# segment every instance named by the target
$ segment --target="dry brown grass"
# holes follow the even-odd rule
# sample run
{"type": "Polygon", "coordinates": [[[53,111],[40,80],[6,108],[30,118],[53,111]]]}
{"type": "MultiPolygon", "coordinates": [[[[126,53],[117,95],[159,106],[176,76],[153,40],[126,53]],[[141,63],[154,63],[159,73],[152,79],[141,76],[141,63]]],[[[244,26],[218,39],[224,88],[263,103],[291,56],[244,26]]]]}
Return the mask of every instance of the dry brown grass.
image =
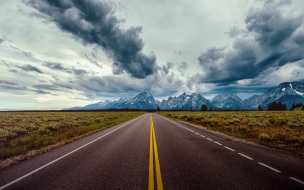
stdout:
{"type": "Polygon", "coordinates": [[[66,143],[72,141],[78,137],[89,133],[98,130],[129,120],[145,113],[143,112],[0,112],[0,160],[11,157],[23,154],[29,151],[44,148],[61,142],[66,143]]]}
{"type": "Polygon", "coordinates": [[[244,112],[159,112],[160,115],[200,125],[208,129],[221,132],[226,134],[232,136],[250,141],[270,147],[290,152],[296,154],[304,156],[304,111],[276,111],[251,112],[248,111],[244,112]]]}

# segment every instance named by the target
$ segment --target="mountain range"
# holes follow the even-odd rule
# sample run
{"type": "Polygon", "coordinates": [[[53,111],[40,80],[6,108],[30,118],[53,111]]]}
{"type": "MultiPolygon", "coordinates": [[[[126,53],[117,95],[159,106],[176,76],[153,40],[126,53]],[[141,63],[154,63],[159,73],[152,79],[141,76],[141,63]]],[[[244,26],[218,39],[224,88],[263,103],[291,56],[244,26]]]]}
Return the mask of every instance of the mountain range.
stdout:
{"type": "Polygon", "coordinates": [[[277,88],[270,89],[261,95],[255,95],[243,101],[241,98],[234,94],[220,94],[216,96],[211,100],[207,99],[200,94],[196,93],[189,95],[184,93],[176,97],[170,97],[166,100],[159,101],[154,99],[153,95],[146,92],[143,92],[133,97],[129,98],[121,98],[116,101],[103,101],[96,103],[87,105],[83,107],[78,106],[64,109],[65,110],[90,110],[113,109],[144,109],[142,110],[151,109],[157,109],[158,107],[162,110],[200,110],[202,105],[205,104],[209,109],[211,108],[215,110],[256,110],[260,104],[265,111],[267,108],[268,104],[274,101],[281,102],[286,105],[289,110],[292,106],[292,104],[296,104],[301,102],[304,103],[304,85],[299,82],[283,82],[277,88]]]}

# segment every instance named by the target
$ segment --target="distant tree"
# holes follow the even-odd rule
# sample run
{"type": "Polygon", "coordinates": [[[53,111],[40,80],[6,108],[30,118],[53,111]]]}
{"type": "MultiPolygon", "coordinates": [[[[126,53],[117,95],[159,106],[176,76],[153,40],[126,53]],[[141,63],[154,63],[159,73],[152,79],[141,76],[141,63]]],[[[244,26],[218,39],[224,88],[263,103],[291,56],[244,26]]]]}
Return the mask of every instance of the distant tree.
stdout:
{"type": "Polygon", "coordinates": [[[293,102],[291,110],[293,110],[297,108],[301,108],[303,105],[303,103],[301,102],[298,104],[294,104],[293,102]]]}
{"type": "Polygon", "coordinates": [[[129,110],[128,106],[126,109],[127,110],[129,110]]]}
{"type": "Polygon", "coordinates": [[[289,110],[294,110],[296,107],[294,103],[293,102],[291,109],[289,110]]]}
{"type": "Polygon", "coordinates": [[[304,110],[304,106],[302,106],[302,110],[304,110]]]}
{"type": "Polygon", "coordinates": [[[210,111],[213,111],[212,107],[210,107],[210,111]]]}
{"type": "Polygon", "coordinates": [[[276,101],[273,102],[269,104],[268,105],[268,109],[266,110],[271,111],[280,111],[287,110],[287,108],[285,104],[282,104],[282,102],[276,103],[276,101]]]}
{"type": "Polygon", "coordinates": [[[157,111],[160,111],[160,107],[157,107],[157,111]]]}
{"type": "Polygon", "coordinates": [[[258,108],[259,111],[263,111],[263,107],[262,109],[261,105],[259,105],[258,108]]]}
{"type": "Polygon", "coordinates": [[[207,107],[204,103],[201,107],[202,111],[207,111],[208,108],[207,107]]]}

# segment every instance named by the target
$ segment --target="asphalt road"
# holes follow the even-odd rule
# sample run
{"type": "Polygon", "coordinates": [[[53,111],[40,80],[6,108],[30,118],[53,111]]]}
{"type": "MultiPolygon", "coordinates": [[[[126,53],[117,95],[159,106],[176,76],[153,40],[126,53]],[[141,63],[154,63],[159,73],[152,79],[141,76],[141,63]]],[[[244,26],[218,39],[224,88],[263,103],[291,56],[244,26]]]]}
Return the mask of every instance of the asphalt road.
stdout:
{"type": "Polygon", "coordinates": [[[135,119],[112,127],[30,159],[0,170],[0,189],[124,189],[146,189],[151,188],[181,190],[192,189],[289,189],[304,189],[304,162],[303,158],[248,144],[227,140],[177,122],[173,120],[169,120],[158,115],[149,113],[135,119]]]}

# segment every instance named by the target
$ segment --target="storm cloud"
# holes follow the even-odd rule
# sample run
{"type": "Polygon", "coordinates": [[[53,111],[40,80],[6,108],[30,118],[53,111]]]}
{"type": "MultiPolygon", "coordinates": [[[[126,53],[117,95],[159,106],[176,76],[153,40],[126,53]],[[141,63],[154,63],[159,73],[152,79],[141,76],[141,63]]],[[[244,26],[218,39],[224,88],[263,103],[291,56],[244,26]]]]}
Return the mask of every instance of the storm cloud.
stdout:
{"type": "Polygon", "coordinates": [[[56,70],[70,73],[72,72],[68,69],[64,67],[63,66],[62,64],[58,63],[47,62],[43,65],[53,70],[56,70]]]}
{"type": "MultiPolygon", "coordinates": [[[[91,63],[94,64],[99,67],[102,68],[102,65],[100,64],[96,61],[95,61],[88,57],[88,55],[84,53],[81,53],[81,56],[86,59],[91,63]]],[[[92,54],[94,58],[95,57],[96,59],[96,56],[93,52],[92,54]]]]}
{"type": "Polygon", "coordinates": [[[16,66],[19,68],[23,71],[26,72],[34,72],[41,73],[42,75],[43,71],[42,70],[35,66],[28,64],[27,65],[21,66],[16,66]]]}
{"type": "Polygon", "coordinates": [[[122,21],[118,20],[114,15],[115,11],[113,7],[108,3],[95,0],[85,0],[81,1],[75,0],[67,0],[63,1],[59,0],[26,0],[25,3],[34,8],[43,14],[48,16],[48,20],[54,23],[63,31],[73,35],[74,38],[81,41],[82,43],[95,45],[96,44],[104,50],[108,57],[113,60],[113,64],[112,68],[114,74],[118,74],[127,73],[135,78],[144,78],[156,72],[157,72],[156,57],[152,51],[149,55],[142,53],[144,42],[139,36],[142,30],[142,27],[132,27],[126,30],[120,29],[120,25],[122,21]]]}
{"type": "Polygon", "coordinates": [[[50,68],[50,69],[59,71],[71,74],[77,75],[81,75],[88,74],[88,71],[87,71],[83,69],[68,68],[63,66],[63,64],[59,63],[46,62],[44,65],[46,67],[50,68]]]}
{"type": "Polygon", "coordinates": [[[28,88],[24,86],[22,86],[14,82],[9,81],[5,80],[0,80],[0,89],[9,90],[19,90],[23,91],[24,90],[28,90],[28,88]]]}
{"type": "Polygon", "coordinates": [[[234,39],[232,47],[216,47],[210,48],[206,51],[201,53],[197,60],[202,69],[203,73],[193,76],[190,80],[190,82],[206,83],[231,84],[244,79],[252,79],[257,77],[260,75],[267,75],[268,71],[272,70],[271,68],[277,69],[286,64],[298,61],[304,59],[304,49],[303,44],[304,40],[303,19],[303,14],[296,16],[285,14],[280,9],[281,6],[289,3],[291,1],[280,1],[280,3],[269,1],[265,1],[264,7],[255,9],[253,7],[249,10],[244,20],[246,27],[245,29],[240,29],[233,27],[227,34],[234,39]]]}
{"type": "Polygon", "coordinates": [[[167,66],[163,66],[163,68],[162,69],[165,74],[168,74],[170,69],[173,67],[173,63],[169,62],[167,62],[167,66]]]}

